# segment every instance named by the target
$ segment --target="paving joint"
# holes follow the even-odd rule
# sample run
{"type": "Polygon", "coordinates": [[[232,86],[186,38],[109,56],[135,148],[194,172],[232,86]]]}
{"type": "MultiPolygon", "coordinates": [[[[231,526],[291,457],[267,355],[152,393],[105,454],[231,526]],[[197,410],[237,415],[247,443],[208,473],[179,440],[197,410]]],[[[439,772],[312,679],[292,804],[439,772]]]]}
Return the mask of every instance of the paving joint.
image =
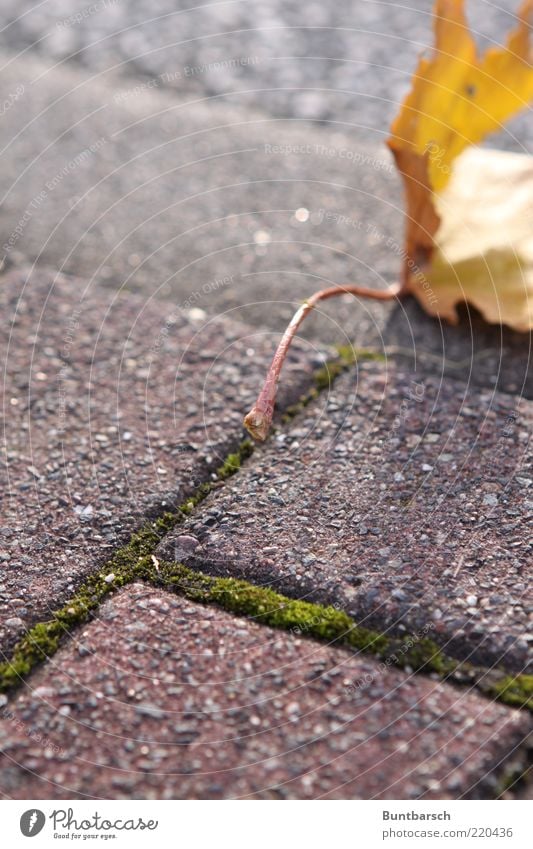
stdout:
{"type": "MultiPolygon", "coordinates": [[[[154,553],[161,540],[187,517],[210,493],[238,471],[254,451],[253,444],[246,438],[218,469],[214,480],[205,482],[173,512],[167,512],[143,525],[106,563],[86,579],[72,598],[53,614],[53,618],[32,627],[15,646],[10,659],[0,664],[0,693],[16,689],[35,667],[51,657],[74,628],[86,622],[107,596],[132,582],[142,580],[153,586],[175,592],[193,601],[217,606],[233,614],[252,618],[265,625],[353,650],[371,654],[385,666],[393,666],[418,674],[436,675],[441,680],[457,685],[474,687],[486,697],[511,707],[533,711],[533,675],[510,675],[500,669],[479,666],[447,656],[433,640],[410,635],[394,638],[361,626],[345,612],[336,607],[292,599],[266,587],[260,587],[240,579],[215,577],[179,564],[158,560],[154,553]]],[[[338,349],[338,358],[327,362],[313,374],[313,387],[281,416],[282,423],[290,421],[359,359],[384,359],[382,354],[346,346],[338,349]]]]}
{"type": "Polygon", "coordinates": [[[386,667],[393,666],[411,672],[437,675],[440,680],[464,686],[472,686],[487,697],[513,707],[533,711],[533,675],[510,675],[497,668],[487,668],[456,659],[444,653],[437,643],[426,637],[407,635],[400,638],[386,636],[378,631],[361,626],[350,616],[339,608],[290,598],[270,588],[257,586],[241,579],[214,577],[180,564],[157,560],[151,563],[145,562],[146,573],[143,577],[155,586],[176,592],[189,600],[204,604],[213,604],[236,615],[251,618],[264,625],[345,648],[372,654],[386,667]]]}
{"type": "MultiPolygon", "coordinates": [[[[0,694],[16,689],[27,677],[33,669],[53,656],[73,628],[85,623],[109,594],[137,580],[144,579],[146,558],[150,558],[163,538],[186,518],[213,490],[238,471],[240,467],[253,453],[254,447],[250,439],[244,439],[238,446],[236,451],[230,452],[216,472],[214,480],[202,482],[188,498],[172,512],[164,512],[153,520],[147,522],[131,536],[128,542],[117,550],[110,558],[84,581],[73,596],[47,620],[39,622],[30,628],[15,645],[10,654],[10,658],[0,663],[0,694]]],[[[312,380],[314,385],[310,391],[302,395],[300,401],[288,408],[284,415],[291,419],[325,388],[330,387],[337,377],[354,363],[357,356],[355,349],[339,349],[339,358],[328,361],[313,373],[312,380]]],[[[361,351],[358,356],[368,353],[361,351]]]]}
{"type": "Polygon", "coordinates": [[[118,551],[107,567],[116,570],[105,574],[106,569],[90,577],[71,600],[58,610],[51,621],[37,624],[20,641],[11,660],[0,666],[0,691],[13,690],[34,667],[54,654],[64,637],[73,628],[87,621],[106,596],[133,582],[142,580],[152,586],[173,592],[191,601],[207,605],[213,605],[235,615],[249,617],[260,624],[290,633],[374,656],[385,668],[396,667],[413,674],[435,675],[442,681],[463,687],[472,686],[486,697],[511,707],[533,711],[533,675],[510,675],[497,668],[485,668],[447,656],[433,640],[408,634],[400,638],[388,637],[378,631],[363,627],[340,608],[289,598],[268,587],[259,587],[241,579],[214,577],[182,565],[157,559],[153,553],[160,539],[188,513],[190,506],[184,504],[184,511],[149,524],[134,536],[128,545],[118,551]]]}
{"type": "MultiPolygon", "coordinates": [[[[308,392],[303,394],[297,402],[287,408],[281,417],[281,422],[285,424],[290,422],[324,391],[328,390],[340,376],[351,368],[358,360],[386,362],[387,357],[383,353],[366,349],[357,349],[350,345],[345,346],[336,346],[337,358],[326,361],[324,365],[313,373],[313,386],[308,392]]],[[[273,432],[278,431],[274,427],[273,432]]]]}
{"type": "Polygon", "coordinates": [[[27,631],[13,649],[10,659],[0,663],[0,693],[17,688],[36,666],[50,658],[73,628],[84,623],[109,594],[143,577],[145,564],[165,535],[187,517],[207,496],[218,485],[237,472],[241,464],[254,450],[249,440],[244,440],[235,452],[229,453],[216,473],[215,480],[200,484],[195,493],[178,506],[175,512],[166,512],[154,520],[146,522],[139,530],[100,567],[85,580],[74,595],[46,621],[37,623],[27,631]]]}

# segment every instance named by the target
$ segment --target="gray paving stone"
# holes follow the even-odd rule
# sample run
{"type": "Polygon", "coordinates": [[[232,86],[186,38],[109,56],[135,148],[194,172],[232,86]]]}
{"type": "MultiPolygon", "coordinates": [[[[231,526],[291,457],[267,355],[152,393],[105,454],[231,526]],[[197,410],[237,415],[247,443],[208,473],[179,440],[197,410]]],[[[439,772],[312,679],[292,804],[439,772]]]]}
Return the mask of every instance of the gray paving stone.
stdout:
{"type": "Polygon", "coordinates": [[[458,688],[388,668],[384,672],[370,657],[359,657],[171,596],[136,584],[104,604],[96,619],[29,680],[24,691],[0,710],[1,792],[6,798],[233,798],[442,799],[490,796],[496,792],[510,758],[515,763],[531,724],[531,718],[458,688]]]}
{"type": "Polygon", "coordinates": [[[391,361],[384,363],[361,363],[359,369],[347,374],[288,427],[255,453],[238,478],[210,497],[180,531],[196,538],[200,543],[193,553],[174,552],[175,534],[166,538],[159,548],[161,556],[222,575],[243,576],[252,582],[271,585],[294,597],[339,604],[363,624],[401,634],[431,627],[431,636],[454,656],[517,671],[532,670],[531,637],[533,598],[530,576],[533,480],[531,442],[532,403],[528,401],[409,371],[391,361]]]}
{"type": "MultiPolygon", "coordinates": [[[[30,0],[4,0],[0,14],[0,43],[11,50],[29,48],[52,61],[68,61],[98,72],[118,65],[124,77],[138,76],[137,84],[144,84],[147,90],[168,87],[181,96],[222,98],[272,114],[326,121],[345,121],[355,124],[359,132],[375,138],[390,123],[405,92],[420,53],[432,46],[432,2],[412,0],[409,4],[363,0],[355,5],[348,0],[326,5],[314,0],[306,4],[304,20],[300,4],[292,0],[254,0],[198,5],[172,0],[153,0],[129,4],[105,0],[89,5],[83,0],[52,0],[36,5],[30,0]]],[[[467,3],[468,19],[481,46],[500,44],[515,21],[513,15],[520,4],[515,0],[504,8],[483,0],[467,3]]],[[[521,149],[521,145],[533,142],[530,122],[526,113],[501,135],[499,143],[521,149]]]]}
{"type": "MultiPolygon", "coordinates": [[[[3,318],[0,341],[3,369],[2,517],[0,523],[0,628],[2,650],[9,648],[27,625],[49,614],[84,575],[102,561],[144,520],[184,501],[200,482],[211,480],[217,468],[242,439],[242,416],[256,392],[264,358],[271,355],[274,340],[227,317],[208,320],[197,307],[181,311],[174,305],[100,288],[80,279],[40,272],[12,272],[0,281],[0,302],[3,318]]],[[[302,346],[292,362],[285,400],[293,403],[309,385],[316,352],[302,346]]]]}

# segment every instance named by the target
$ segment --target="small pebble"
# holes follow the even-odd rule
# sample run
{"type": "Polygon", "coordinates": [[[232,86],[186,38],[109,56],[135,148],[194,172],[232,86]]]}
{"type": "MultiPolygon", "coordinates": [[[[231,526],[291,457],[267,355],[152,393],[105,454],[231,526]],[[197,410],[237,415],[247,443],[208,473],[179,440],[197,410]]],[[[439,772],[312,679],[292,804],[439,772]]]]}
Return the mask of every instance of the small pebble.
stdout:
{"type": "Polygon", "coordinates": [[[21,618],[17,617],[13,617],[8,619],[7,619],[5,623],[8,628],[16,629],[24,626],[24,622],[21,618]]]}
{"type": "Polygon", "coordinates": [[[84,505],[75,505],[74,510],[79,517],[82,521],[86,521],[92,518],[93,512],[93,507],[90,505],[82,506],[84,505]]]}
{"type": "Polygon", "coordinates": [[[174,547],[174,556],[178,561],[180,558],[193,553],[199,545],[199,540],[195,537],[191,535],[181,535],[175,540],[174,547]]]}

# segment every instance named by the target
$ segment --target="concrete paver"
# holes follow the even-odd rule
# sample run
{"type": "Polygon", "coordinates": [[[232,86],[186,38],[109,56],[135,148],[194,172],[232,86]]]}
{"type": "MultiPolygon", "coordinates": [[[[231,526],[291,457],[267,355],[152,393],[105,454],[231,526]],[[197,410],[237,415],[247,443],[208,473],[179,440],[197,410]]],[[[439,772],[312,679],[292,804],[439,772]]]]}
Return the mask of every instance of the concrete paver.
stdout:
{"type": "Polygon", "coordinates": [[[474,309],[470,309],[464,304],[459,307],[461,321],[455,326],[436,320],[430,320],[415,300],[411,297],[393,310],[383,331],[384,349],[411,370],[420,370],[440,376],[444,374],[472,385],[483,386],[504,391],[519,397],[533,398],[533,354],[530,334],[516,332],[505,326],[499,327],[488,325],[474,309]]]}
{"type": "Polygon", "coordinates": [[[290,596],[340,605],[360,623],[396,633],[417,632],[431,624],[431,636],[457,657],[516,671],[532,670],[531,631],[533,600],[530,576],[531,557],[532,457],[530,444],[533,407],[528,401],[414,373],[392,363],[361,363],[358,369],[346,374],[287,428],[254,454],[238,478],[211,496],[185,525],[165,538],[158,549],[162,556],[221,575],[242,576],[254,583],[269,584],[290,596]],[[195,537],[200,544],[192,551],[182,552],[179,541],[181,533],[195,537]]]}
{"type": "Polygon", "coordinates": [[[85,628],[48,663],[30,678],[23,692],[0,711],[1,793],[7,798],[397,798],[401,799],[482,797],[497,792],[509,758],[515,759],[532,722],[529,717],[458,688],[388,668],[384,671],[369,657],[357,656],[201,606],[141,585],[132,585],[102,605],[97,620],[85,628]]]}
{"type": "MultiPolygon", "coordinates": [[[[210,315],[238,307],[242,319],[281,331],[299,301],[328,282],[362,282],[379,287],[397,275],[401,262],[397,249],[375,246],[391,237],[402,238],[401,184],[386,146],[371,146],[341,126],[333,132],[227,104],[177,99],[168,92],[151,89],[139,91],[113,73],[94,77],[71,67],[54,68],[26,55],[6,64],[2,76],[7,90],[23,86],[23,93],[3,116],[3,144],[0,153],[1,245],[9,261],[20,256],[92,279],[184,303],[193,296],[210,315]]],[[[357,337],[356,345],[380,344],[380,331],[391,308],[347,300],[332,305],[306,329],[326,341],[342,342],[344,336],[357,337]]]]}

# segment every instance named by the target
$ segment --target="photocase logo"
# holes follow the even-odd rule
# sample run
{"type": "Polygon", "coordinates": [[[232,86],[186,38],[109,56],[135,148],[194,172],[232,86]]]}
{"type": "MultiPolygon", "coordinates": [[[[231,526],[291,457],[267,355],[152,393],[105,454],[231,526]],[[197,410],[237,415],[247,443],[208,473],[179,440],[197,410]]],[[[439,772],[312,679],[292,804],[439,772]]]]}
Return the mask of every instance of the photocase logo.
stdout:
{"type": "Polygon", "coordinates": [[[20,821],[20,828],[23,835],[27,837],[33,837],[40,833],[45,824],[46,818],[44,813],[37,809],[30,809],[22,814],[20,821]]]}

